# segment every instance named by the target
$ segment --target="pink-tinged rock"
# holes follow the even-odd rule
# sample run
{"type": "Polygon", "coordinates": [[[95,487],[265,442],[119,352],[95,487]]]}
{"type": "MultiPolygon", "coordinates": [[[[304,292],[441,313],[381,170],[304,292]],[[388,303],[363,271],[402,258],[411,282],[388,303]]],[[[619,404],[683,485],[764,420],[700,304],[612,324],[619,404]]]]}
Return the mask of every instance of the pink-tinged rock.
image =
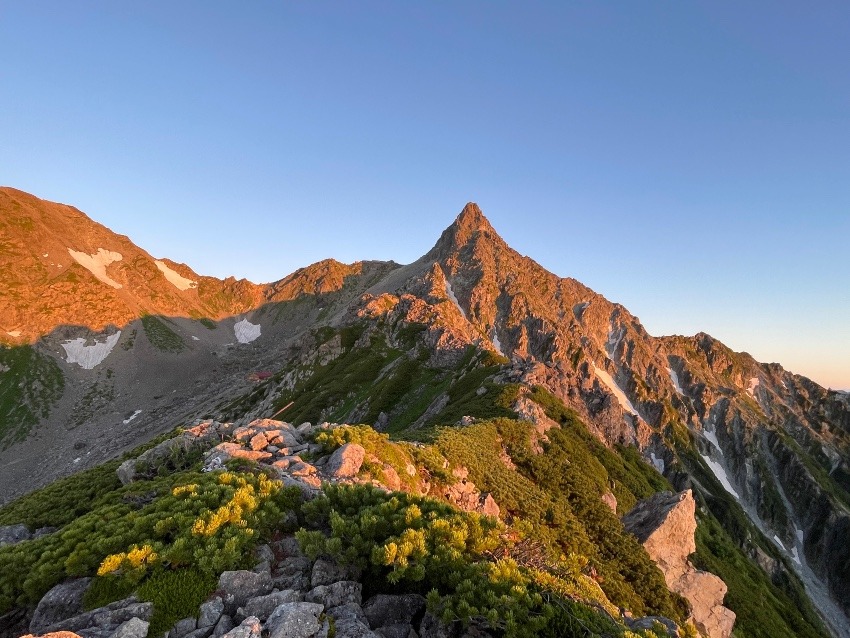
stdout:
{"type": "Polygon", "coordinates": [[[495,517],[498,517],[500,513],[500,508],[493,498],[491,494],[487,493],[481,497],[478,511],[482,514],[495,517]]]}
{"type": "Polygon", "coordinates": [[[686,598],[692,606],[691,618],[699,630],[710,638],[730,638],[735,619],[735,613],[721,605],[727,589],[725,583],[715,575],[695,569],[688,560],[688,556],[696,550],[695,539],[696,524],[694,500],[690,489],[680,493],[662,492],[640,502],[623,518],[624,528],[635,535],[661,570],[670,589],[686,598]]]}
{"type": "Polygon", "coordinates": [[[266,437],[263,433],[259,433],[250,438],[249,446],[252,450],[257,451],[261,451],[265,449],[268,445],[268,441],[266,437]]]}
{"type": "Polygon", "coordinates": [[[292,462],[289,458],[285,458],[276,461],[271,464],[271,466],[279,470],[286,470],[292,462]]]}
{"type": "Polygon", "coordinates": [[[244,426],[234,430],[233,435],[233,439],[237,441],[249,441],[252,437],[258,433],[258,430],[252,427],[248,426],[244,426]]]}
{"type": "Polygon", "coordinates": [[[226,461],[229,458],[239,458],[257,461],[267,460],[272,458],[272,454],[266,452],[250,450],[243,448],[240,444],[229,442],[225,442],[215,447],[211,452],[221,457],[223,455],[228,458],[222,458],[222,461],[226,461]]]}
{"type": "Polygon", "coordinates": [[[337,478],[350,478],[356,476],[360,469],[365,458],[365,451],[363,447],[354,443],[347,443],[335,451],[329,458],[324,470],[331,476],[337,478]]]}
{"type": "Polygon", "coordinates": [[[289,466],[288,470],[291,475],[301,477],[312,475],[316,473],[316,468],[312,465],[303,461],[299,462],[295,461],[289,466]]]}
{"type": "Polygon", "coordinates": [[[607,492],[602,495],[601,499],[616,515],[618,503],[616,498],[612,492],[607,492]]]}

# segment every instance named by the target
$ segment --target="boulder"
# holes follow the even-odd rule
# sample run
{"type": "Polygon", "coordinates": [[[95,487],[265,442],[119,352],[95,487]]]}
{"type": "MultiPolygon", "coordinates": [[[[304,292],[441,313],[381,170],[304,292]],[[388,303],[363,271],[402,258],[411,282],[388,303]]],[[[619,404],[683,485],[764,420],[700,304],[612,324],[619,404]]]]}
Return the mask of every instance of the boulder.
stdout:
{"type": "Polygon", "coordinates": [[[82,612],[83,607],[82,602],[83,597],[91,582],[92,578],[81,578],[58,584],[50,589],[42,598],[36,608],[28,629],[34,634],[40,634],[47,628],[61,621],[75,616],[82,612]]]}
{"type": "Polygon", "coordinates": [[[321,628],[321,624],[318,618],[324,609],[322,605],[308,602],[292,602],[282,604],[275,609],[265,625],[269,638],[312,638],[321,628]]]}
{"type": "Polygon", "coordinates": [[[199,628],[208,627],[214,627],[218,622],[224,612],[224,602],[221,597],[217,596],[200,605],[197,625],[199,628]]]}
{"type": "Polygon", "coordinates": [[[312,588],[322,585],[329,585],[336,582],[348,580],[354,580],[358,579],[360,574],[354,567],[342,566],[332,560],[325,558],[318,558],[312,566],[310,584],[312,588]]]}
{"type": "Polygon", "coordinates": [[[224,594],[224,602],[225,610],[231,616],[239,607],[243,607],[251,599],[270,593],[273,587],[271,576],[267,572],[259,573],[244,570],[223,572],[220,576],[217,589],[224,594]]]}
{"type": "Polygon", "coordinates": [[[27,634],[22,636],[21,638],[83,638],[77,634],[73,632],[67,631],[58,631],[40,635],[42,636],[36,636],[33,634],[27,634]]]}
{"type": "Polygon", "coordinates": [[[712,638],[729,638],[734,627],[735,613],[722,605],[727,588],[724,582],[717,576],[694,568],[688,560],[688,556],[696,550],[695,537],[696,526],[695,511],[696,506],[690,489],[680,493],[662,492],[640,502],[623,518],[624,527],[638,538],[649,555],[661,570],[670,589],[686,598],[692,607],[691,619],[702,633],[712,638]]]}
{"type": "Polygon", "coordinates": [[[275,592],[249,600],[246,604],[237,611],[237,619],[250,616],[254,616],[265,622],[271,615],[277,607],[284,603],[293,602],[300,602],[304,600],[304,595],[298,591],[289,589],[283,591],[275,592]]]}
{"type": "Polygon", "coordinates": [[[260,621],[254,617],[248,617],[238,626],[224,634],[224,638],[261,638],[262,628],[260,621]]]}
{"type": "Polygon", "coordinates": [[[27,526],[23,524],[15,524],[17,525],[0,526],[0,547],[16,544],[29,539],[33,537],[27,526]]]}
{"type": "Polygon", "coordinates": [[[112,635],[111,638],[146,638],[150,623],[139,618],[134,617],[121,624],[112,635]]]}
{"type": "Polygon", "coordinates": [[[121,464],[116,471],[120,481],[125,485],[135,480],[136,475],[139,464],[154,466],[176,455],[180,455],[196,449],[202,449],[208,447],[212,441],[218,439],[218,429],[211,421],[185,431],[178,436],[162,442],[143,453],[135,459],[128,460],[121,464]]]}
{"type": "Polygon", "coordinates": [[[359,605],[362,601],[362,584],[355,581],[340,581],[329,585],[321,585],[310,590],[305,596],[305,600],[309,602],[320,603],[327,609],[350,603],[359,605]]]}
{"type": "Polygon", "coordinates": [[[365,458],[365,449],[360,445],[353,443],[346,443],[335,451],[329,458],[325,466],[325,472],[335,478],[351,478],[356,476],[365,458]]]}
{"type": "Polygon", "coordinates": [[[377,628],[374,632],[383,638],[418,638],[418,635],[410,624],[395,624],[377,628]]]}
{"type": "Polygon", "coordinates": [[[235,626],[235,624],[230,616],[226,614],[223,614],[216,624],[212,634],[213,638],[219,638],[232,630],[235,626]]]}
{"type": "Polygon", "coordinates": [[[168,634],[168,638],[182,638],[197,629],[197,620],[193,617],[187,617],[176,622],[168,634]]]}
{"type": "Polygon", "coordinates": [[[345,617],[335,621],[334,626],[336,638],[381,638],[381,636],[370,629],[368,625],[352,617],[345,617]]]}
{"type": "Polygon", "coordinates": [[[418,621],[424,612],[426,603],[425,598],[418,594],[390,595],[379,594],[371,597],[362,607],[370,626],[374,629],[391,625],[404,624],[413,624],[414,620],[418,621]]]}

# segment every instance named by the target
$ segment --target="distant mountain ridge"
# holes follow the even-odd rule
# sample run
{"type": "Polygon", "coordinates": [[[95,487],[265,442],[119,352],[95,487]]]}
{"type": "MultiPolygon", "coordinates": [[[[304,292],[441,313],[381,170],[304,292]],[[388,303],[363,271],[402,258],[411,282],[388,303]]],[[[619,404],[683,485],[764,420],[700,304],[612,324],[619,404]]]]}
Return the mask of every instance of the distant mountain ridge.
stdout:
{"type": "Polygon", "coordinates": [[[30,478],[29,490],[75,468],[89,466],[192,417],[211,416],[246,420],[288,410],[287,418],[368,423],[383,431],[398,432],[452,424],[461,417],[493,416],[502,408],[542,424],[544,418],[523,394],[541,386],[576,412],[599,440],[610,446],[633,446],[680,490],[690,486],[723,523],[738,525],[746,551],[777,582],[797,574],[837,634],[845,637],[850,603],[850,550],[845,541],[850,530],[850,404],[845,393],[828,391],[809,380],[730,349],[708,335],[652,337],[625,307],[611,302],[574,279],[557,277],[506,244],[475,204],[469,203],[427,254],[409,266],[371,260],[349,265],[326,259],[268,285],[200,276],[185,265],[154,257],[74,209],[7,188],[0,189],[0,333],[7,371],[0,375],[0,395],[30,408],[25,419],[19,409],[0,413],[0,436],[9,447],[0,454],[0,487],[12,495],[30,478]],[[507,406],[475,411],[504,387],[519,388],[507,406]],[[35,470],[19,459],[41,458],[50,453],[56,465],[35,470]],[[260,369],[275,374],[258,386],[247,377],[260,369]],[[23,396],[18,389],[24,381],[45,390],[23,396]],[[28,362],[13,372],[14,357],[28,362]]]}

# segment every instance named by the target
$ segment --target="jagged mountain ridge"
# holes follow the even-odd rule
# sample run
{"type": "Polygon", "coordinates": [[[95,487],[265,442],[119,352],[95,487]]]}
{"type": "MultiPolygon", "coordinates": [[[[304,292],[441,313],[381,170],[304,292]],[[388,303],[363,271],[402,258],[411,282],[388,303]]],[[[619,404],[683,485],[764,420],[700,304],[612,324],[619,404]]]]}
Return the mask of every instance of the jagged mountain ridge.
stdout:
{"type": "MultiPolygon", "coordinates": [[[[742,496],[751,514],[808,562],[846,608],[846,558],[839,541],[848,521],[841,499],[846,497],[848,409],[844,398],[774,365],[759,364],[747,355],[734,353],[706,335],[655,338],[648,335],[635,316],[574,280],[561,279],[509,248],[474,204],[469,204],[424,257],[408,266],[373,261],[347,266],[323,261],[264,288],[245,281],[237,295],[201,296],[203,279],[187,269],[178,273],[199,286],[160,297],[140,295],[144,302],[127,303],[126,294],[143,290],[126,264],[114,262],[105,267],[108,278],[123,286],[118,290],[78,264],[71,266],[95,299],[111,294],[117,313],[99,325],[130,326],[144,312],[172,317],[172,328],[190,348],[188,354],[145,352],[142,343],[109,354],[143,370],[123,383],[126,388],[154,369],[196,381],[181,394],[196,397],[211,393],[237,395],[251,386],[232,377],[262,366],[273,368],[288,357],[304,358],[317,343],[309,334],[317,325],[343,326],[367,322],[367,341],[377,321],[392,326],[391,341],[403,326],[425,326],[419,338],[430,351],[429,365],[445,368],[459,363],[470,345],[512,358],[503,377],[530,386],[542,384],[576,410],[596,434],[608,444],[634,443],[662,470],[695,476],[676,449],[690,438],[716,474],[726,472],[728,487],[742,496]],[[227,329],[241,314],[262,328],[262,338],[250,345],[230,347],[220,331],[188,335],[198,314],[217,318],[227,329]],[[191,367],[182,365],[187,357],[196,359],[191,367]]],[[[163,420],[163,410],[151,412],[148,431],[144,418],[109,425],[120,431],[116,442],[102,442],[104,456],[167,427],[199,411],[215,409],[216,402],[199,401],[163,420]]],[[[36,347],[58,360],[67,379],[79,375],[80,395],[101,372],[81,371],[62,359],[58,347],[48,353],[49,335],[36,347]]],[[[265,388],[265,410],[282,391],[295,388],[292,375],[265,388]]],[[[79,426],[82,440],[104,425],[94,413],[79,426]]],[[[146,276],[165,276],[145,252],[131,263],[144,263],[146,276]]],[[[352,407],[347,417],[371,416],[367,401],[352,407]]],[[[342,348],[324,344],[327,362],[339,356],[342,348]]],[[[78,249],[85,254],[97,254],[101,244],[87,243],[78,249]]],[[[107,244],[104,250],[131,254],[132,247],[107,244]]],[[[718,488],[702,479],[701,489],[709,495],[718,488]]],[[[69,318],[65,322],[83,325],[90,317],[69,318]]],[[[437,408],[440,395],[422,409],[437,408]]],[[[155,391],[137,400],[154,400],[155,391]]],[[[62,339],[73,334],[62,327],[62,339]]],[[[165,261],[176,273],[180,266],[165,261]]],[[[173,401],[162,408],[173,411],[173,401]]]]}

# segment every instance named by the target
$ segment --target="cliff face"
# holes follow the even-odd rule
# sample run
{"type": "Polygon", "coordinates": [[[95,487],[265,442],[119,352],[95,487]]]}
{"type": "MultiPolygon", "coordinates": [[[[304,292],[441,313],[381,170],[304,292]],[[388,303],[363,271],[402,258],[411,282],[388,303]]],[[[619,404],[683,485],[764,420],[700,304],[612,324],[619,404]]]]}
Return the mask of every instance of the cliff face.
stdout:
{"type": "Polygon", "coordinates": [[[692,607],[691,618],[700,631],[711,638],[729,638],[734,627],[735,613],[722,605],[727,590],[726,584],[715,575],[695,569],[688,560],[688,556],[696,551],[695,536],[696,527],[695,504],[692,493],[688,490],[679,494],[661,492],[639,503],[623,519],[624,526],[639,539],[648,553],[664,574],[668,587],[688,600],[692,607]]]}

